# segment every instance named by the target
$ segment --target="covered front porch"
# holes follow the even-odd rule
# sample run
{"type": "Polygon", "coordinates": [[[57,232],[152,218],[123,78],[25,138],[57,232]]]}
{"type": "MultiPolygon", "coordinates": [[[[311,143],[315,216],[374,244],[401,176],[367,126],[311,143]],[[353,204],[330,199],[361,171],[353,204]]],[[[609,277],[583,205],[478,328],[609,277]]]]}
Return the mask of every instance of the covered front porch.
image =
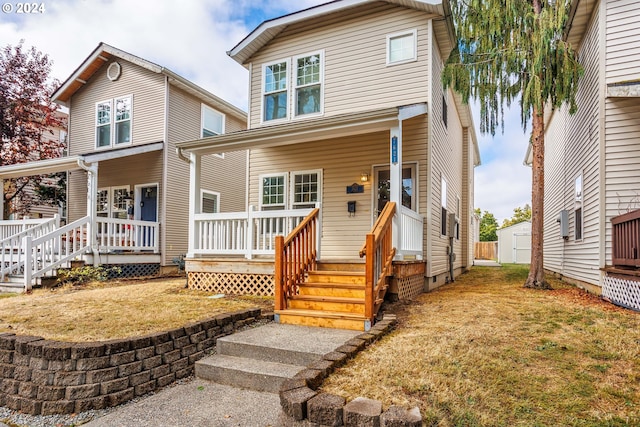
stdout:
{"type": "MultiPolygon", "coordinates": [[[[341,314],[341,325],[346,313],[360,316],[359,326],[370,325],[381,300],[379,294],[370,310],[352,300],[354,291],[345,291],[342,296],[337,295],[340,277],[362,287],[362,300],[366,287],[366,272],[378,265],[380,271],[370,273],[370,279],[386,290],[392,281],[394,260],[398,270],[396,277],[405,279],[410,269],[413,289],[424,287],[426,232],[424,214],[426,210],[426,106],[421,104],[283,125],[278,125],[178,144],[181,155],[190,159],[190,230],[186,267],[189,287],[227,293],[248,293],[265,295],[284,295],[280,310],[286,310],[288,316],[297,307],[341,314]],[[201,157],[234,149],[250,149],[248,209],[244,212],[201,213],[199,190],[201,157]],[[375,249],[365,250],[367,236],[382,233],[385,229],[386,252],[383,256],[375,249]],[[320,279],[330,284],[310,290],[318,298],[302,297],[302,281],[320,279]],[[293,258],[286,260],[286,249],[277,246],[280,239],[292,244],[293,258]],[[282,271],[300,269],[291,277],[282,280],[277,268],[283,258],[282,271]],[[367,265],[377,257],[383,257],[387,261],[367,265]],[[313,271],[331,271],[321,278],[313,271]],[[303,257],[310,261],[295,266],[303,257]],[[383,216],[386,207],[392,210],[383,216]],[[326,294],[318,294],[323,287],[326,294]],[[298,239],[300,232],[306,237],[298,239]]],[[[278,317],[284,322],[284,311],[278,317]]]]}
{"type": "MultiPolygon", "coordinates": [[[[122,149],[7,166],[0,168],[0,180],[25,176],[40,175],[69,171],[83,178],[80,188],[86,191],[86,197],[79,203],[77,191],[68,191],[68,204],[86,204],[85,214],[70,215],[66,221],[57,216],[49,218],[0,221],[0,281],[17,283],[16,287],[28,290],[43,277],[54,274],[56,269],[67,267],[72,260],[81,260],[91,265],[142,265],[145,272],[160,268],[160,230],[155,206],[151,220],[135,214],[128,207],[141,202],[153,192],[145,190],[153,187],[128,186],[120,185],[114,192],[98,186],[98,170],[101,163],[116,159],[125,159],[156,152],[162,149],[163,143],[147,145],[122,149]]],[[[127,267],[126,271],[133,271],[132,267],[127,267]]]]}

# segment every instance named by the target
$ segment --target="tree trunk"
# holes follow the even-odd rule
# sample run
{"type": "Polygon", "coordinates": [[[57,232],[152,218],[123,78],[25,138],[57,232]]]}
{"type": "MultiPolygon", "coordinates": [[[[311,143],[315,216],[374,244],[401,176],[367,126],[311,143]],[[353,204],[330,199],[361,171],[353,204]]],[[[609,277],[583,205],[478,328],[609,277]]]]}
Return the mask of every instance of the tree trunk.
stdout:
{"type": "Polygon", "coordinates": [[[534,106],[533,110],[532,125],[532,151],[533,155],[532,170],[532,215],[531,238],[531,261],[529,274],[524,286],[528,288],[545,289],[551,289],[550,285],[546,282],[544,273],[543,260],[543,235],[544,180],[544,109],[540,110],[534,106]]]}

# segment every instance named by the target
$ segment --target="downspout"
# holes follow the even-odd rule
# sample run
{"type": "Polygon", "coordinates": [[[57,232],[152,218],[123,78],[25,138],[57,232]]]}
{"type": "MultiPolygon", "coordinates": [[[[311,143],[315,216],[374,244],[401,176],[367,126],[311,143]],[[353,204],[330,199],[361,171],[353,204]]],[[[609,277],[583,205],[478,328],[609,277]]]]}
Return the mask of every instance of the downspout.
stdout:
{"type": "Polygon", "coordinates": [[[180,159],[187,163],[190,163],[190,158],[184,155],[183,153],[183,149],[179,147],[176,147],[176,153],[179,159],[180,159]]]}
{"type": "Polygon", "coordinates": [[[77,163],[80,168],[87,172],[88,181],[87,192],[87,212],[90,219],[88,234],[90,241],[90,245],[93,257],[93,262],[94,266],[99,265],[99,254],[96,243],[95,227],[96,219],[96,202],[97,190],[98,168],[98,163],[93,163],[89,165],[85,162],[83,158],[78,158],[77,163]]]}

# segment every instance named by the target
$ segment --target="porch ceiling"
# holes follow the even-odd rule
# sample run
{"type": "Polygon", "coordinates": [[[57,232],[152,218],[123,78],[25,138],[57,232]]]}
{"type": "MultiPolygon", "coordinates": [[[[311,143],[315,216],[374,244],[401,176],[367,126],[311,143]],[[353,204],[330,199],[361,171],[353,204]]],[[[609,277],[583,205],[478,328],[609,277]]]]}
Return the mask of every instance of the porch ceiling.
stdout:
{"type": "Polygon", "coordinates": [[[140,145],[93,153],[37,161],[0,167],[0,179],[7,179],[18,178],[26,176],[41,175],[80,169],[79,162],[92,163],[140,154],[160,150],[164,147],[164,143],[161,141],[155,143],[140,145]]]}
{"type": "Polygon", "coordinates": [[[295,144],[313,141],[388,130],[398,124],[398,107],[393,107],[373,111],[361,112],[295,122],[252,129],[190,141],[181,142],[176,144],[179,150],[185,150],[198,155],[206,155],[247,149],[295,144]]]}

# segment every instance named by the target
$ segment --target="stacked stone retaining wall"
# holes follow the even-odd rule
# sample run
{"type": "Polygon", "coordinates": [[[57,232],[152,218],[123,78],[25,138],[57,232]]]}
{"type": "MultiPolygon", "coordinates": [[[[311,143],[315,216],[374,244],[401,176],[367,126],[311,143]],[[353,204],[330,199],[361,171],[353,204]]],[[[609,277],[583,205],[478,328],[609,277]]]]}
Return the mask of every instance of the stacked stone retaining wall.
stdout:
{"type": "Polygon", "coordinates": [[[172,330],[139,337],[101,342],[77,343],[53,341],[33,336],[22,336],[6,333],[0,334],[0,405],[32,415],[45,415],[80,412],[115,406],[170,384],[178,379],[192,375],[195,362],[205,356],[210,349],[214,347],[218,338],[229,334],[261,317],[260,309],[251,309],[221,315],[172,330]]]}

